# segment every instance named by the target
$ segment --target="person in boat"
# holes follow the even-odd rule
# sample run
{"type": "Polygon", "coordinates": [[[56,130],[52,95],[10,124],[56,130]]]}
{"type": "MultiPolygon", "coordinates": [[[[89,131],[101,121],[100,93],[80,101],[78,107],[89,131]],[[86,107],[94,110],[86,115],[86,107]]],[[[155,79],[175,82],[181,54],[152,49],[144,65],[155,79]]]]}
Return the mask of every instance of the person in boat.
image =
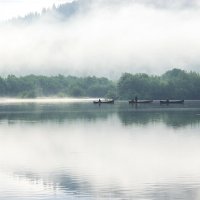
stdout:
{"type": "Polygon", "coordinates": [[[138,97],[136,95],[135,97],[135,102],[139,101],[138,100],[138,97]]]}
{"type": "Polygon", "coordinates": [[[101,100],[99,98],[98,102],[101,103],[101,100]]]}

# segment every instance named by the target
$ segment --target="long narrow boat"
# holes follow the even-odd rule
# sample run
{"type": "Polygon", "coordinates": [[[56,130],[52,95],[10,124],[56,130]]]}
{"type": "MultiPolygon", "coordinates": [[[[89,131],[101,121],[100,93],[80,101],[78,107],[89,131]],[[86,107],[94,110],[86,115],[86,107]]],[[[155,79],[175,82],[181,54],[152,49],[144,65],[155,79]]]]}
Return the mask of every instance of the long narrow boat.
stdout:
{"type": "Polygon", "coordinates": [[[103,103],[110,104],[114,104],[114,100],[112,99],[110,100],[97,100],[92,102],[95,104],[99,104],[103,103]]]}
{"type": "Polygon", "coordinates": [[[183,104],[184,102],[184,100],[162,100],[161,99],[160,104],[183,104]]]}
{"type": "Polygon", "coordinates": [[[134,104],[139,103],[152,103],[154,101],[152,100],[136,100],[138,101],[133,100],[129,100],[129,104],[134,103],[134,104]]]}

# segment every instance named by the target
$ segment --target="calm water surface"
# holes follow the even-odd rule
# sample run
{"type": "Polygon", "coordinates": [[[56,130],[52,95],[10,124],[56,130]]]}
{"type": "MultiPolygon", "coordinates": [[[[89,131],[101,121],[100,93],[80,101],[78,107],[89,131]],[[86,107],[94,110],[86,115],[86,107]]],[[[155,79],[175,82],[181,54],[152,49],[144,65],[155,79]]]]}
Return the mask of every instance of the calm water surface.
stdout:
{"type": "Polygon", "coordinates": [[[120,199],[159,200],[179,199],[192,200],[200,199],[200,101],[187,101],[182,105],[161,105],[157,102],[152,104],[133,106],[125,102],[117,102],[113,105],[93,105],[90,100],[78,101],[50,101],[10,101],[0,100],[0,200],[44,200],[79,199],[87,200],[98,199],[111,199],[116,200],[120,199]]]}

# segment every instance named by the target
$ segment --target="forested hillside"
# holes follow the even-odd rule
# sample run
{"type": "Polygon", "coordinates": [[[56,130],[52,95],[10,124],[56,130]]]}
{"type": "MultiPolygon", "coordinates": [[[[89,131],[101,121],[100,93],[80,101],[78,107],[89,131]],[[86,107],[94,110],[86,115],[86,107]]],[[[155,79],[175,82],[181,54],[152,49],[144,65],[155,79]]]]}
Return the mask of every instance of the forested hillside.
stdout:
{"type": "Polygon", "coordinates": [[[69,19],[72,16],[79,12],[84,12],[88,10],[90,6],[90,1],[92,0],[86,0],[84,1],[74,1],[65,3],[58,6],[53,5],[52,8],[46,9],[44,8],[41,13],[35,12],[30,13],[22,17],[17,17],[12,19],[10,22],[15,23],[31,23],[36,22],[40,19],[43,18],[46,20],[58,20],[60,21],[69,19]]]}
{"type": "Polygon", "coordinates": [[[17,77],[13,75],[10,75],[5,78],[0,78],[0,96],[3,97],[7,96],[14,97],[31,98],[45,96],[56,96],[63,97],[67,96],[80,97],[103,97],[123,99],[131,99],[137,96],[141,99],[200,99],[200,74],[195,72],[188,72],[178,69],[173,69],[160,76],[149,75],[142,73],[136,74],[124,73],[118,81],[113,81],[106,78],[88,77],[80,77],[68,76],[66,77],[61,75],[48,77],[46,76],[40,76],[32,75],[21,77],[17,77]]]}

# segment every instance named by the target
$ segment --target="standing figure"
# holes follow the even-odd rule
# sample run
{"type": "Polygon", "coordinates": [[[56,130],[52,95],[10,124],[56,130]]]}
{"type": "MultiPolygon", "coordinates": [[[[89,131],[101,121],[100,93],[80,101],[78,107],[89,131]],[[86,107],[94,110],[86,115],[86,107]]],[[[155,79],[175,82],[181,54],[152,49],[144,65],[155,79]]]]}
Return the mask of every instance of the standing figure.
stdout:
{"type": "Polygon", "coordinates": [[[139,101],[138,100],[138,97],[136,95],[135,97],[135,102],[139,101]]]}

